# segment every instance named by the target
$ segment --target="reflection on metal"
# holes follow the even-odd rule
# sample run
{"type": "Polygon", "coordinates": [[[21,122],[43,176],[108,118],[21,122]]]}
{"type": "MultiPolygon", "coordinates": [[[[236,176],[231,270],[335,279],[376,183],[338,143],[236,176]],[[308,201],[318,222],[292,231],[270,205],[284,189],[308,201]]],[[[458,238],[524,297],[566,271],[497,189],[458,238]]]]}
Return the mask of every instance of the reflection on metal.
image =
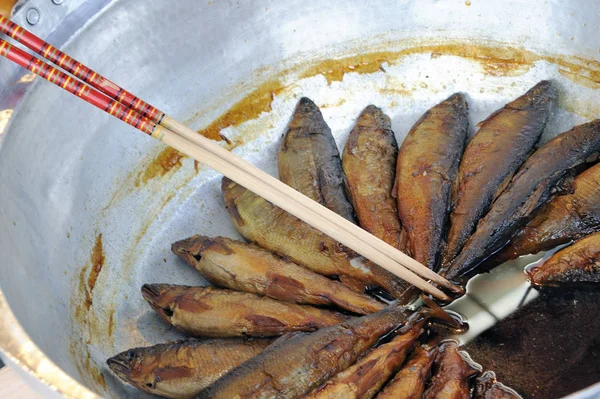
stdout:
{"type": "Polygon", "coordinates": [[[4,356],[19,366],[23,370],[65,397],[77,399],[100,399],[100,397],[87,389],[66,374],[45,356],[43,352],[34,344],[22,328],[14,316],[5,299],[4,295],[0,291],[0,338],[0,350],[4,356]]]}
{"type": "Polygon", "coordinates": [[[24,75],[18,80],[18,83],[29,83],[33,81],[35,79],[36,75],[32,73],[28,73],[24,75]]]}
{"type": "Polygon", "coordinates": [[[0,112],[0,139],[2,138],[2,134],[3,134],[9,122],[14,110],[12,109],[6,109],[1,111],[0,112]]]}

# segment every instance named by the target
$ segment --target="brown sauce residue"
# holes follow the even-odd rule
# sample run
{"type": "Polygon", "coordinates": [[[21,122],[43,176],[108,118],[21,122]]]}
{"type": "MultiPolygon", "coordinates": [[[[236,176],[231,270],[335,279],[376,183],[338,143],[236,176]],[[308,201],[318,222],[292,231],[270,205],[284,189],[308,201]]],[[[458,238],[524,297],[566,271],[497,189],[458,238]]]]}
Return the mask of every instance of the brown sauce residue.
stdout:
{"type": "Polygon", "coordinates": [[[451,43],[447,44],[416,46],[393,52],[387,51],[361,54],[354,56],[322,61],[309,66],[300,74],[300,79],[322,74],[330,84],[334,81],[341,81],[346,73],[372,73],[380,71],[382,63],[393,63],[408,55],[423,53],[431,53],[431,58],[438,58],[442,56],[457,56],[479,62],[485,73],[494,76],[517,76],[527,72],[537,61],[544,61],[558,65],[560,74],[585,87],[596,88],[600,85],[600,62],[576,57],[549,55],[540,55],[522,48],[512,46],[500,45],[495,46],[458,43],[451,43]]]}
{"type": "Polygon", "coordinates": [[[182,165],[181,160],[187,156],[170,147],[163,149],[139,174],[134,186],[138,187],[146,183],[150,180],[155,178],[165,176],[169,171],[179,169],[182,165]]]}
{"type": "Polygon", "coordinates": [[[114,330],[114,317],[115,311],[113,308],[110,312],[109,316],[108,329],[108,333],[109,337],[112,337],[114,330]]]}
{"type": "Polygon", "coordinates": [[[99,275],[105,263],[105,255],[103,250],[102,237],[102,233],[97,235],[96,240],[91,253],[89,263],[82,268],[78,276],[78,300],[79,302],[76,307],[76,314],[79,319],[84,318],[92,305],[93,302],[92,293],[94,289],[99,275]],[[89,276],[87,273],[89,269],[89,276]]]}
{"type": "Polygon", "coordinates": [[[363,54],[337,59],[333,59],[321,61],[307,68],[300,74],[299,78],[306,78],[318,75],[323,75],[329,84],[335,81],[342,81],[345,74],[352,72],[362,74],[380,72],[382,63],[390,63],[399,57],[398,53],[394,52],[375,52],[377,53],[363,54]]]}
{"type": "Polygon", "coordinates": [[[91,269],[88,277],[87,284],[89,290],[90,296],[94,289],[99,275],[104,265],[105,261],[105,257],[103,249],[102,238],[102,233],[97,235],[95,243],[90,256],[91,269]]]}
{"type": "Polygon", "coordinates": [[[261,113],[266,112],[270,112],[273,98],[281,92],[285,87],[277,80],[264,83],[244,98],[235,104],[223,114],[206,127],[197,132],[210,139],[217,140],[227,140],[229,145],[233,144],[219,132],[223,129],[232,126],[237,126],[249,120],[258,118],[261,113]]]}

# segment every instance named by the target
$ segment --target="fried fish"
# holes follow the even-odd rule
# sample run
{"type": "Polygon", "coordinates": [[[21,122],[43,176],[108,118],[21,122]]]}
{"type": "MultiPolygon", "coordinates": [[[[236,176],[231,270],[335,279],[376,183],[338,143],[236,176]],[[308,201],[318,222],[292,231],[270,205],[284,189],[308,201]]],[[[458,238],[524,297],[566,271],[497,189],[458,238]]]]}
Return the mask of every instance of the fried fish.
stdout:
{"type": "Polygon", "coordinates": [[[363,110],[350,134],[343,153],[342,164],[346,177],[347,192],[355,210],[359,224],[364,229],[394,247],[400,249],[400,241],[401,227],[396,202],[393,195],[393,189],[395,177],[395,169],[398,152],[398,147],[389,117],[374,105],[370,105],[363,110]]]}
{"type": "Polygon", "coordinates": [[[537,286],[586,285],[596,285],[600,283],[600,233],[595,233],[576,242],[572,245],[562,249],[554,254],[541,265],[530,269],[528,272],[532,285],[537,286]]]}
{"type": "Polygon", "coordinates": [[[452,262],[445,276],[451,279],[472,271],[486,259],[506,245],[519,228],[527,223],[535,210],[550,198],[563,179],[567,177],[584,164],[596,161],[600,154],[600,119],[576,127],[559,135],[542,146],[526,161],[507,187],[496,199],[487,215],[479,221],[475,232],[467,241],[462,251],[452,262]]]}
{"type": "Polygon", "coordinates": [[[586,170],[577,176],[573,183],[572,192],[554,197],[551,201],[541,207],[534,215],[531,221],[516,234],[512,238],[509,244],[490,260],[486,262],[485,266],[495,266],[523,255],[532,254],[551,249],[559,245],[573,241],[600,230],[600,163],[586,170]]]}
{"type": "Polygon", "coordinates": [[[257,246],[224,237],[209,238],[205,236],[197,235],[173,244],[172,251],[202,274],[205,279],[215,286],[253,293],[289,302],[322,306],[334,306],[359,314],[369,314],[383,309],[384,305],[367,295],[356,293],[340,283],[327,278],[295,263],[277,256],[257,246]]]}
{"type": "Polygon", "coordinates": [[[356,223],[353,209],[345,194],[344,187],[344,177],[338,149],[330,129],[324,120],[320,110],[310,99],[305,97],[300,99],[278,152],[278,168],[280,180],[296,190],[350,221],[356,223]]]}
{"type": "Polygon", "coordinates": [[[469,380],[480,371],[472,365],[470,361],[465,360],[466,354],[459,351],[457,343],[452,341],[441,344],[434,365],[434,372],[431,380],[431,384],[424,395],[424,399],[469,399],[470,395],[469,380]]]}
{"type": "Polygon", "coordinates": [[[227,337],[246,336],[265,337],[281,335],[288,332],[303,331],[312,331],[324,327],[338,324],[348,318],[339,313],[306,305],[299,305],[249,293],[206,287],[193,287],[165,284],[145,284],[142,288],[143,297],[164,321],[191,335],[209,337],[227,337]]]}
{"type": "Polygon", "coordinates": [[[407,354],[413,347],[415,342],[423,332],[421,322],[406,332],[395,337],[389,342],[374,349],[349,368],[341,372],[305,397],[309,399],[335,399],[339,398],[350,399],[372,399],[391,376],[403,363],[407,354]]]}
{"type": "Polygon", "coordinates": [[[451,213],[447,244],[442,259],[442,264],[445,268],[460,252],[464,244],[475,229],[477,222],[488,210],[495,197],[502,191],[529,155],[538,141],[548,121],[554,100],[554,91],[549,81],[542,81],[520,97],[494,113],[480,124],[480,128],[467,145],[461,160],[453,194],[453,208],[451,213]]]}
{"type": "Polygon", "coordinates": [[[397,161],[396,193],[401,223],[406,236],[406,250],[413,258],[432,269],[436,269],[446,232],[448,215],[451,204],[451,192],[468,134],[468,105],[464,97],[457,93],[427,111],[415,124],[402,144],[397,161]]]}
{"type": "Polygon", "coordinates": [[[182,399],[193,398],[205,388],[238,365],[262,352],[272,341],[268,339],[252,339],[233,338],[229,339],[213,339],[203,341],[192,339],[127,350],[107,360],[108,367],[124,381],[143,391],[164,397],[182,399]]]}
{"type": "MultiPolygon", "coordinates": [[[[416,313],[412,313],[400,306],[393,305],[377,313],[353,319],[336,326],[324,328],[312,333],[299,333],[292,338],[275,343],[259,355],[241,365],[217,381],[199,395],[199,399],[251,398],[255,399],[284,398],[289,399],[300,398],[332,377],[352,365],[360,355],[372,347],[380,337],[401,325],[416,323],[423,319],[431,316],[431,310],[423,309],[416,313]]],[[[449,317],[441,313],[439,317],[449,317]]]]}
{"type": "Polygon", "coordinates": [[[430,372],[437,353],[437,346],[435,341],[424,345],[419,346],[412,354],[408,361],[379,394],[375,399],[421,399],[425,390],[425,385],[429,378],[430,372]]]}
{"type": "Polygon", "coordinates": [[[410,286],[391,273],[369,262],[334,240],[309,225],[227,178],[223,178],[222,189],[229,214],[236,229],[245,239],[273,252],[278,255],[289,259],[319,274],[331,277],[338,277],[343,283],[346,278],[359,281],[365,285],[379,287],[398,298],[410,286]]]}

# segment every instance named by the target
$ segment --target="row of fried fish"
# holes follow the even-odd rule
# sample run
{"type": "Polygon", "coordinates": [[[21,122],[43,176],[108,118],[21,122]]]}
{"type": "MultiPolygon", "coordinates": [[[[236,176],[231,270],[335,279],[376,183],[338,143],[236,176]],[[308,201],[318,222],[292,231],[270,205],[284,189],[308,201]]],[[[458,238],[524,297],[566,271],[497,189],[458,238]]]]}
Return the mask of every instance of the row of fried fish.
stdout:
{"type": "Polygon", "coordinates": [[[475,398],[495,399],[500,398],[520,398],[515,392],[496,382],[493,373],[485,373],[473,380],[481,371],[453,341],[440,343],[423,331],[430,318],[453,323],[442,311],[425,308],[413,313],[398,305],[393,305],[375,314],[354,319],[310,333],[290,333],[275,340],[238,338],[214,339],[205,341],[189,340],[129,350],[108,360],[109,367],[124,380],[144,391],[171,398],[310,398],[315,399],[352,398],[469,398],[473,389],[475,398]]]}
{"type": "MultiPolygon", "coordinates": [[[[427,111],[412,128],[399,150],[388,117],[378,108],[370,106],[364,110],[350,134],[341,161],[329,129],[316,105],[306,98],[301,99],[280,149],[278,160],[280,178],[295,189],[352,221],[356,219],[361,227],[434,269],[438,269],[449,278],[457,278],[479,267],[483,270],[506,259],[528,253],[534,253],[599,230],[600,224],[600,189],[596,183],[600,168],[591,166],[597,161],[600,148],[600,120],[577,126],[535,149],[552,112],[555,95],[551,82],[543,81],[480,123],[478,131],[468,142],[468,107],[463,95],[456,94],[427,111]]],[[[337,278],[351,288],[379,287],[399,299],[406,289],[406,284],[292,216],[225,178],[223,190],[227,206],[235,226],[245,239],[325,276],[337,278]]]]}
{"type": "MultiPolygon", "coordinates": [[[[575,179],[567,179],[596,160],[600,141],[600,121],[584,124],[555,138],[530,155],[547,122],[554,96],[550,82],[543,82],[487,119],[467,145],[468,109],[464,96],[457,94],[429,110],[412,128],[399,151],[388,116],[372,105],[364,110],[351,133],[341,161],[332,135],[317,107],[308,98],[301,99],[282,144],[278,158],[280,179],[299,191],[402,250],[435,270],[441,265],[446,276],[454,278],[473,269],[512,240],[486,268],[526,253],[541,251],[598,230],[600,164],[582,173],[575,179]],[[530,220],[534,217],[521,232],[519,227],[530,220]]],[[[309,331],[350,322],[348,314],[322,308],[331,307],[356,314],[367,314],[382,310],[385,304],[365,293],[365,288],[380,288],[407,302],[407,284],[383,269],[367,261],[325,235],[226,178],[222,185],[225,201],[235,227],[253,245],[221,237],[213,238],[197,236],[173,244],[173,251],[201,273],[215,288],[153,284],[142,287],[144,297],[164,320],[191,335],[214,337],[270,337],[297,331],[309,331]]],[[[598,244],[590,238],[556,254],[546,266],[530,271],[536,285],[598,281],[598,244]]],[[[271,342],[263,338],[249,342],[230,340],[212,342],[216,346],[242,345],[238,353],[253,356],[271,342]]],[[[170,380],[165,376],[195,375],[196,367],[175,367],[176,357],[167,355],[161,367],[160,381],[170,380]]],[[[121,377],[127,375],[118,366],[124,362],[108,361],[121,377]]],[[[153,350],[155,355],[170,348],[169,344],[153,350]]],[[[204,343],[190,342],[190,347],[203,347],[204,343]]],[[[288,397],[274,392],[270,397],[288,397]]]]}

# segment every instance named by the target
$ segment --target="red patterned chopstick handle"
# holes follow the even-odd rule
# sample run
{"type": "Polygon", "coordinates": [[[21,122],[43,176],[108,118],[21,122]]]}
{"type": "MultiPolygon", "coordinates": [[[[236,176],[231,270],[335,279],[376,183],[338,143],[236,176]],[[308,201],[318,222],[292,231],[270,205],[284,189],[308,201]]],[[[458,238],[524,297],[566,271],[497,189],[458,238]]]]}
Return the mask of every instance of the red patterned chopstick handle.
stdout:
{"type": "Polygon", "coordinates": [[[10,20],[2,15],[0,15],[0,30],[7,35],[75,76],[115,100],[136,111],[156,123],[160,123],[164,116],[163,112],[148,104],[104,77],[98,74],[86,66],[75,60],[10,20]]]}
{"type": "Polygon", "coordinates": [[[132,109],[129,108],[92,87],[58,70],[50,65],[3,40],[0,39],[0,55],[28,69],[41,77],[75,95],[118,118],[141,131],[149,135],[160,138],[159,134],[161,127],[132,109]]]}

